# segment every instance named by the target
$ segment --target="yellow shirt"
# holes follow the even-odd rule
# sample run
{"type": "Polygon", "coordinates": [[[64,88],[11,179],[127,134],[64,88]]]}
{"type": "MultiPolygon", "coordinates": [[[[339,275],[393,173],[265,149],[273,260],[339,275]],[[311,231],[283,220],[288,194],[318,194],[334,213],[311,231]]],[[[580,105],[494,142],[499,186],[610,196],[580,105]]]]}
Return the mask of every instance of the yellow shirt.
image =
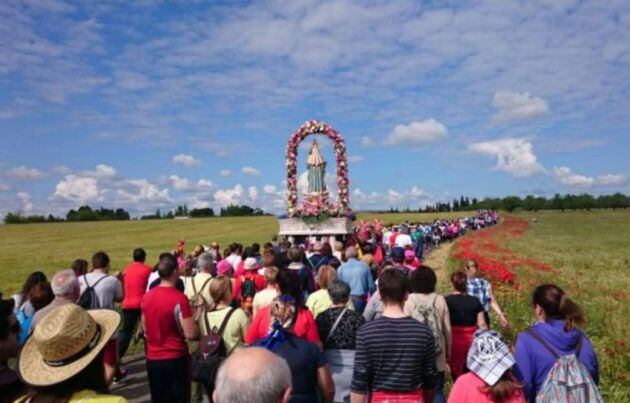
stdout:
{"type": "MultiPolygon", "coordinates": [[[[236,309],[231,316],[227,324],[223,334],[223,339],[229,354],[236,349],[243,347],[246,333],[250,323],[250,318],[242,309],[236,309]]],[[[208,320],[208,322],[211,328],[215,327],[220,328],[221,324],[231,308],[228,307],[206,313],[208,320]]],[[[199,321],[200,328],[202,335],[207,335],[208,331],[206,328],[204,319],[199,321]]]]}
{"type": "Polygon", "coordinates": [[[181,278],[185,285],[184,289],[184,293],[189,300],[191,300],[195,294],[194,290],[196,289],[197,292],[201,292],[201,294],[206,301],[206,303],[211,304],[213,300],[209,292],[211,280],[204,286],[204,284],[207,280],[213,278],[210,274],[202,272],[197,274],[193,277],[181,277],[181,278]],[[193,281],[194,283],[194,289],[193,286],[193,281]]]}
{"type": "MultiPolygon", "coordinates": [[[[321,313],[329,309],[332,305],[332,301],[328,293],[327,289],[321,289],[309,295],[306,304],[308,308],[311,312],[315,318],[321,313]]],[[[353,303],[349,300],[346,306],[349,310],[354,310],[353,303]]]]}
{"type": "MultiPolygon", "coordinates": [[[[69,400],[69,403],[129,403],[126,399],[122,397],[114,395],[104,395],[98,394],[91,390],[82,390],[84,391],[75,392],[69,400]]],[[[27,403],[31,400],[25,396],[18,399],[14,403],[27,403]]]]}
{"type": "Polygon", "coordinates": [[[278,290],[265,288],[265,289],[260,291],[255,294],[253,301],[253,307],[259,309],[270,305],[274,298],[279,295],[277,291],[278,290]]]}

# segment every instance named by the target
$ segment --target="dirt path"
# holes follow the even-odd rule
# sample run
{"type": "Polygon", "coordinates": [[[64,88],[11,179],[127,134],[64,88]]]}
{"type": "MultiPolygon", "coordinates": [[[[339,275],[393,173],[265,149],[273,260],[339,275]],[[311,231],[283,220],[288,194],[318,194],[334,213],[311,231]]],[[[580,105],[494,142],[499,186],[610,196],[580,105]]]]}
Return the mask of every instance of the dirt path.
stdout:
{"type": "Polygon", "coordinates": [[[448,286],[448,273],[446,265],[451,249],[455,243],[449,242],[441,244],[438,248],[433,249],[428,255],[423,263],[428,266],[434,269],[436,273],[438,280],[438,286],[448,286]]]}

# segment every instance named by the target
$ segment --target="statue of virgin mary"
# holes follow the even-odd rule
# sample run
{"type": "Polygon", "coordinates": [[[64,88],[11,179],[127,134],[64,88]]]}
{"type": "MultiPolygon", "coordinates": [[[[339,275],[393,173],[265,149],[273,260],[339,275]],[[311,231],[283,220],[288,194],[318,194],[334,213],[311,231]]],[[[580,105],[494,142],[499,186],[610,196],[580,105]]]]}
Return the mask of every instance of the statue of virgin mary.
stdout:
{"type": "Polygon", "coordinates": [[[324,183],[326,163],[319,150],[318,142],[314,140],[311,145],[307,161],[308,175],[308,188],[307,192],[310,194],[321,194],[325,192],[325,181],[324,183]]]}

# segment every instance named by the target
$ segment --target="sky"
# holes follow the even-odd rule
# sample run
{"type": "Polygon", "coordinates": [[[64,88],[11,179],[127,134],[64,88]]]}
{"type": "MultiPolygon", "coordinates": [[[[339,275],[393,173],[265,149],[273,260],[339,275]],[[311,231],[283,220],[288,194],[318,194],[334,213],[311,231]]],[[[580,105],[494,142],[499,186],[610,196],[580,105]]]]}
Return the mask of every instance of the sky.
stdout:
{"type": "MultiPolygon", "coordinates": [[[[285,148],[289,137],[305,120],[316,119],[329,123],[344,136],[348,151],[351,199],[354,210],[424,205],[465,195],[472,197],[566,193],[630,193],[630,4],[627,0],[595,1],[346,1],[119,1],[5,0],[0,7],[0,212],[65,215],[66,210],[83,205],[125,208],[136,216],[187,204],[189,208],[220,207],[232,203],[247,204],[280,214],[284,210],[285,148]]],[[[334,195],[334,164],[329,140],[321,138],[330,188],[334,195]]],[[[303,144],[298,157],[303,173],[308,144],[303,144]]]]}

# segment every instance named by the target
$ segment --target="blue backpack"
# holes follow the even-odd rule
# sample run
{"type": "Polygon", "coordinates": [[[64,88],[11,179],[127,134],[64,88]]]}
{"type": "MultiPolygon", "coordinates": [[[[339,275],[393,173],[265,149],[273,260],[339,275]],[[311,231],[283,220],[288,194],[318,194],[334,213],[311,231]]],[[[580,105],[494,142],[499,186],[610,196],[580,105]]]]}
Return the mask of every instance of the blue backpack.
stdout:
{"type": "Polygon", "coordinates": [[[20,332],[18,336],[18,347],[24,346],[23,345],[30,334],[30,330],[33,318],[34,315],[28,317],[23,308],[22,308],[16,313],[16,317],[21,327],[20,332]]]}

